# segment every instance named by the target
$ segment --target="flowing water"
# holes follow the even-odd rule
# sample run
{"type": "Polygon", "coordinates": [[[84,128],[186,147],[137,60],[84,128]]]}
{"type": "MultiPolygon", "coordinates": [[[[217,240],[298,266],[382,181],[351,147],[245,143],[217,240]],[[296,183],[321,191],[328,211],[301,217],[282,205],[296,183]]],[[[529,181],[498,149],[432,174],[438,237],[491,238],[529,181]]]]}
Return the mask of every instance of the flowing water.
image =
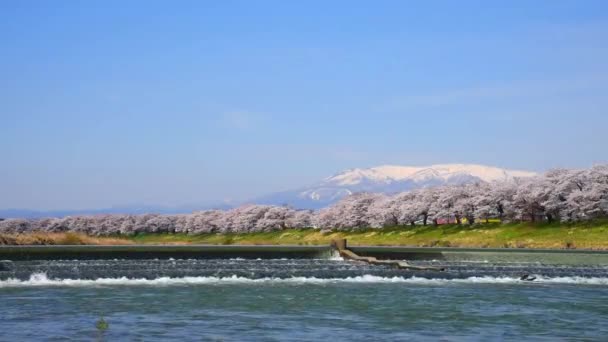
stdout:
{"type": "Polygon", "coordinates": [[[126,340],[161,341],[172,339],[187,341],[213,340],[224,341],[260,340],[318,340],[325,339],[357,341],[434,340],[608,340],[608,264],[545,264],[538,262],[489,262],[484,260],[418,261],[421,265],[444,265],[446,272],[410,272],[382,266],[372,266],[331,259],[213,259],[73,260],[0,261],[0,341],[126,340]],[[102,317],[109,325],[106,331],[97,330],[96,323],[102,317]],[[530,282],[518,280],[524,274],[531,274],[537,279],[530,282]]]}

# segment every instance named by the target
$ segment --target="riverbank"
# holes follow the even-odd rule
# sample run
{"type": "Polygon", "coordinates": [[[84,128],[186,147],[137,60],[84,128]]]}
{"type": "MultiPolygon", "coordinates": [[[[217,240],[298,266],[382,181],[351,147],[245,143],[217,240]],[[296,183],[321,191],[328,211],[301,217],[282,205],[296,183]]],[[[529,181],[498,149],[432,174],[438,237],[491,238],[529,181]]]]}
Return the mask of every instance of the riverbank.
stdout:
{"type": "Polygon", "coordinates": [[[289,229],[281,231],[237,234],[141,234],[130,236],[93,237],[77,233],[40,233],[18,234],[0,234],[0,245],[109,245],[154,244],[180,245],[197,244],[226,245],[327,245],[334,239],[348,239],[350,245],[386,246],[439,247],[491,248],[537,248],[560,249],[585,249],[608,250],[608,221],[600,221],[570,224],[541,224],[523,223],[503,224],[495,223],[472,225],[454,225],[403,227],[395,227],[379,229],[366,229],[348,232],[324,232],[314,229],[289,229]]]}
{"type": "MultiPolygon", "coordinates": [[[[43,340],[55,335],[62,339],[95,340],[95,324],[103,317],[110,325],[102,340],[131,340],[164,341],[179,338],[183,340],[317,340],[321,339],[352,340],[354,335],[363,340],[441,340],[450,335],[462,340],[526,339],[534,341],[538,339],[603,340],[608,334],[605,310],[608,286],[605,264],[589,259],[578,265],[562,265],[583,252],[577,251],[557,251],[555,263],[548,263],[534,252],[534,262],[517,263],[512,257],[498,263],[490,259],[494,254],[484,249],[483,262],[439,261],[446,271],[432,274],[330,259],[268,259],[216,258],[208,259],[171,257],[98,259],[20,260],[4,263],[5,270],[0,269],[0,295],[2,299],[2,339],[8,341],[43,340]],[[522,274],[532,274],[537,278],[532,282],[519,280],[522,274]]],[[[518,255],[521,250],[503,249],[502,255],[518,255]]],[[[215,246],[235,250],[252,247],[215,246]]],[[[73,246],[81,249],[102,248],[97,246],[73,246]]],[[[167,248],[187,248],[191,246],[163,246],[167,248]]],[[[115,250],[132,246],[113,246],[115,250]]],[[[52,249],[56,247],[35,247],[41,249],[52,249]]]]}

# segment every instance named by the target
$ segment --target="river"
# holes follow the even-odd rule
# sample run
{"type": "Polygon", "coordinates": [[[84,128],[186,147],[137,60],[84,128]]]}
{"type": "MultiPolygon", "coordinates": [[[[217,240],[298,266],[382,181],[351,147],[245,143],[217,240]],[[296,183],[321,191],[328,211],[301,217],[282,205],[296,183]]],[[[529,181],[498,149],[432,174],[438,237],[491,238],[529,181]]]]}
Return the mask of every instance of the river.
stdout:
{"type": "Polygon", "coordinates": [[[357,341],[436,340],[457,341],[582,339],[587,340],[605,340],[608,335],[608,264],[549,264],[541,262],[500,262],[485,260],[421,260],[413,262],[420,265],[440,265],[446,267],[446,272],[413,272],[350,262],[332,257],[321,259],[171,259],[17,260],[0,262],[0,341],[124,340],[163,341],[171,339],[186,341],[215,340],[219,341],[268,340],[308,341],[325,339],[357,341]],[[101,318],[109,324],[107,330],[99,331],[95,325],[101,318]],[[518,280],[525,273],[537,279],[531,282],[518,280]]]}

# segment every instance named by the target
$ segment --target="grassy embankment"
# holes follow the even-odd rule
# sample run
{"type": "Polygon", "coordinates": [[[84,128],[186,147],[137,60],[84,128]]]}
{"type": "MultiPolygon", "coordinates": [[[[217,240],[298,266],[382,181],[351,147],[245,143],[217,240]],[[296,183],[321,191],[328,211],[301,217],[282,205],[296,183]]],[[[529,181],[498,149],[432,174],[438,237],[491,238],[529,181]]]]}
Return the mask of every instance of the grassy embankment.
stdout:
{"type": "Polygon", "coordinates": [[[175,234],[140,234],[128,237],[94,237],[73,233],[37,233],[14,235],[0,234],[0,244],[21,245],[29,244],[48,245],[109,244],[210,244],[227,245],[231,244],[248,245],[278,245],[282,244],[305,245],[320,245],[329,244],[332,239],[346,238],[351,245],[455,247],[510,248],[551,248],[608,249],[608,221],[601,221],[571,224],[541,224],[523,223],[501,224],[497,223],[470,225],[445,225],[437,226],[395,227],[380,229],[368,229],[351,232],[323,232],[312,229],[291,229],[277,232],[236,234],[203,234],[197,235],[175,234]]]}

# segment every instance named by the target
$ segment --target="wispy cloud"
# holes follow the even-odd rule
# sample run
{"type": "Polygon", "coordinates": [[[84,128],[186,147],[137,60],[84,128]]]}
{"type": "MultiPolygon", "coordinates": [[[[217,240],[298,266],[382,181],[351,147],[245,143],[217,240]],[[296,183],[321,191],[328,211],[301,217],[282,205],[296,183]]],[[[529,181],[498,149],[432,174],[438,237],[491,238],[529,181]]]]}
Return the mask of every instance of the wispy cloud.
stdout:
{"type": "Polygon", "coordinates": [[[466,87],[455,89],[447,89],[430,93],[410,94],[399,96],[395,96],[387,101],[386,107],[393,109],[404,109],[424,107],[438,107],[450,105],[470,104],[508,99],[527,98],[537,98],[549,96],[553,96],[606,86],[608,83],[608,75],[601,74],[599,75],[590,75],[574,77],[570,79],[550,80],[544,80],[540,81],[532,80],[519,81],[501,84],[490,84],[471,87],[466,87]]]}
{"type": "Polygon", "coordinates": [[[225,127],[231,129],[243,131],[252,130],[256,126],[257,120],[256,121],[257,116],[251,112],[238,110],[240,111],[229,111],[222,114],[220,119],[220,123],[225,127]]]}

